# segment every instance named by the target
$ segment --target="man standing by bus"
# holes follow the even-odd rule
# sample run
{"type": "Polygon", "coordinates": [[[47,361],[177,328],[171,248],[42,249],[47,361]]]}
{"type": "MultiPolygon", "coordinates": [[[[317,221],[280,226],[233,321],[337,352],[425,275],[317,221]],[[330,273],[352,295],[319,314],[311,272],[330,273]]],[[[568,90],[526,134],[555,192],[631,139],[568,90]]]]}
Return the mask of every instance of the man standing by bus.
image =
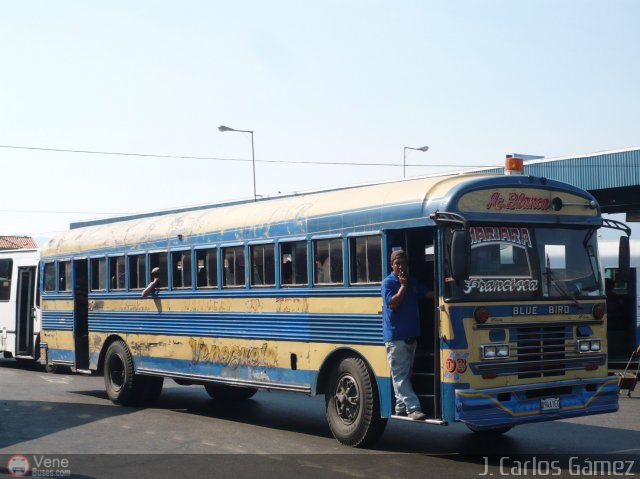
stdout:
{"type": "Polygon", "coordinates": [[[421,334],[419,310],[419,300],[433,297],[433,293],[414,279],[409,278],[407,256],[403,250],[394,250],[390,256],[392,272],[383,281],[381,289],[384,315],[383,332],[387,355],[390,366],[396,401],[395,410],[395,415],[405,415],[414,420],[424,420],[427,416],[422,412],[420,402],[413,389],[411,381],[411,374],[417,343],[417,339],[421,334]]]}

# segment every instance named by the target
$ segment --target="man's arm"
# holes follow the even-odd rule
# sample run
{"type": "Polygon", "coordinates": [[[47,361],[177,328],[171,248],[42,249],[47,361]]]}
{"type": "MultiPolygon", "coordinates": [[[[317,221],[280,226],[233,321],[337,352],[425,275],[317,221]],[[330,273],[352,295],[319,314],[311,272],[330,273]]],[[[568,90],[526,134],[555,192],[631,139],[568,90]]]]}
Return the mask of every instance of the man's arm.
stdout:
{"type": "Polygon", "coordinates": [[[140,297],[144,298],[148,297],[156,288],[159,281],[159,278],[154,278],[152,282],[148,285],[148,287],[143,290],[140,297]]]}
{"type": "Polygon", "coordinates": [[[388,302],[388,306],[391,310],[395,310],[402,304],[407,288],[408,283],[408,279],[405,275],[398,277],[400,283],[400,287],[396,293],[392,295],[391,299],[388,302]]]}

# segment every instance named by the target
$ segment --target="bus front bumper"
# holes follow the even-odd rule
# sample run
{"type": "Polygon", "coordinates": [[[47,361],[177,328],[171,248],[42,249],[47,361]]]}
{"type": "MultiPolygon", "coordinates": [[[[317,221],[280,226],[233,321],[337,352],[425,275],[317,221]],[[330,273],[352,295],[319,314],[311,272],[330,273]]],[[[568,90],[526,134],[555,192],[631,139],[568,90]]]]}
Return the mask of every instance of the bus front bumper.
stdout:
{"type": "Polygon", "coordinates": [[[614,412],[618,410],[618,382],[615,376],[611,377],[570,380],[558,382],[486,389],[456,389],[455,394],[455,419],[465,423],[475,430],[484,430],[533,422],[554,420],[579,416],[614,412]]]}

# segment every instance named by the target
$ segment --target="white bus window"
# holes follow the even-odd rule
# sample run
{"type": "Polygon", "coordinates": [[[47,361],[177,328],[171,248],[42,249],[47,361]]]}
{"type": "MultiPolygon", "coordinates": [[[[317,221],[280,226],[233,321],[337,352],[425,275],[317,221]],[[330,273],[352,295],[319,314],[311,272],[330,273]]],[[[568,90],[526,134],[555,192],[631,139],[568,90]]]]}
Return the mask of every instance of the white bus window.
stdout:
{"type": "Polygon", "coordinates": [[[150,273],[154,268],[158,267],[160,271],[159,288],[166,288],[168,285],[168,278],[167,255],[166,251],[159,253],[155,253],[149,254],[149,277],[151,277],[150,273]]]}
{"type": "Polygon", "coordinates": [[[342,239],[336,238],[337,239],[317,240],[313,240],[314,266],[314,284],[318,285],[339,284],[343,284],[343,266],[342,239]]]}
{"type": "Polygon", "coordinates": [[[366,237],[350,238],[350,280],[351,284],[365,284],[380,283],[382,280],[382,257],[381,238],[378,236],[370,236],[366,237]]]}
{"type": "Polygon", "coordinates": [[[125,260],[124,256],[120,256],[116,257],[109,257],[109,264],[110,288],[112,290],[123,290],[126,288],[125,275],[125,260]]]}
{"type": "Polygon", "coordinates": [[[222,249],[224,266],[223,283],[223,287],[243,287],[245,284],[245,271],[244,248],[243,246],[238,246],[236,247],[230,247],[222,249]]]}
{"type": "Polygon", "coordinates": [[[90,260],[91,262],[91,290],[94,291],[106,290],[106,258],[94,258],[90,260]]]}
{"type": "Polygon", "coordinates": [[[61,261],[58,265],[58,275],[59,273],[58,282],[58,292],[71,291],[72,266],[70,261],[61,261]]]}
{"type": "Polygon", "coordinates": [[[191,288],[192,283],[191,252],[189,251],[171,252],[172,262],[172,288],[191,288]]]}
{"type": "Polygon", "coordinates": [[[146,258],[144,254],[137,254],[128,256],[129,268],[129,290],[138,290],[146,288],[146,258]]]}
{"type": "Polygon", "coordinates": [[[14,262],[10,259],[0,259],[0,301],[9,301],[10,299],[11,286],[12,274],[12,264],[14,262]]]}
{"type": "Polygon", "coordinates": [[[305,286],[308,284],[307,263],[307,241],[300,241],[296,242],[280,243],[280,281],[282,286],[305,286]]]}
{"type": "Polygon", "coordinates": [[[217,278],[217,249],[213,248],[209,249],[196,250],[196,265],[197,269],[196,278],[196,284],[197,288],[213,288],[218,286],[217,278]]]}

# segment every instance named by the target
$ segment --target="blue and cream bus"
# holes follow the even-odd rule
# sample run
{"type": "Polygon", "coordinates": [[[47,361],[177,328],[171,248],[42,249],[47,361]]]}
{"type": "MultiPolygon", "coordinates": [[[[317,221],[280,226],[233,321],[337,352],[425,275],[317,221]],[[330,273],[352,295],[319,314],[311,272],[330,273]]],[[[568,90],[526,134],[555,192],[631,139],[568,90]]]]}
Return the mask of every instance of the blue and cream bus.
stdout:
{"type": "MultiPolygon", "coordinates": [[[[618,383],[607,371],[606,314],[605,294],[597,250],[596,231],[604,225],[599,206],[591,195],[575,187],[543,178],[515,175],[454,175],[411,179],[204,208],[132,219],[124,218],[76,227],[51,240],[42,252],[42,360],[50,365],[69,365],[79,370],[102,371],[110,400],[125,405],[142,405],[159,397],[165,377],[180,384],[201,384],[215,400],[244,401],[260,389],[291,391],[326,397],[326,418],[335,437],[344,445],[370,446],[380,435],[393,412],[394,398],[382,335],[380,283],[390,270],[389,255],[396,247],[407,250],[412,277],[435,291],[435,300],[421,306],[422,331],[413,371],[413,384],[431,425],[460,421],[479,433],[501,433],[518,424],[617,411],[618,383]],[[154,268],[160,269],[160,286],[149,298],[140,298],[154,268]]],[[[625,229],[625,225],[608,221],[609,226],[625,229]]],[[[522,163],[512,158],[510,163],[522,170],[522,163]]]]}

